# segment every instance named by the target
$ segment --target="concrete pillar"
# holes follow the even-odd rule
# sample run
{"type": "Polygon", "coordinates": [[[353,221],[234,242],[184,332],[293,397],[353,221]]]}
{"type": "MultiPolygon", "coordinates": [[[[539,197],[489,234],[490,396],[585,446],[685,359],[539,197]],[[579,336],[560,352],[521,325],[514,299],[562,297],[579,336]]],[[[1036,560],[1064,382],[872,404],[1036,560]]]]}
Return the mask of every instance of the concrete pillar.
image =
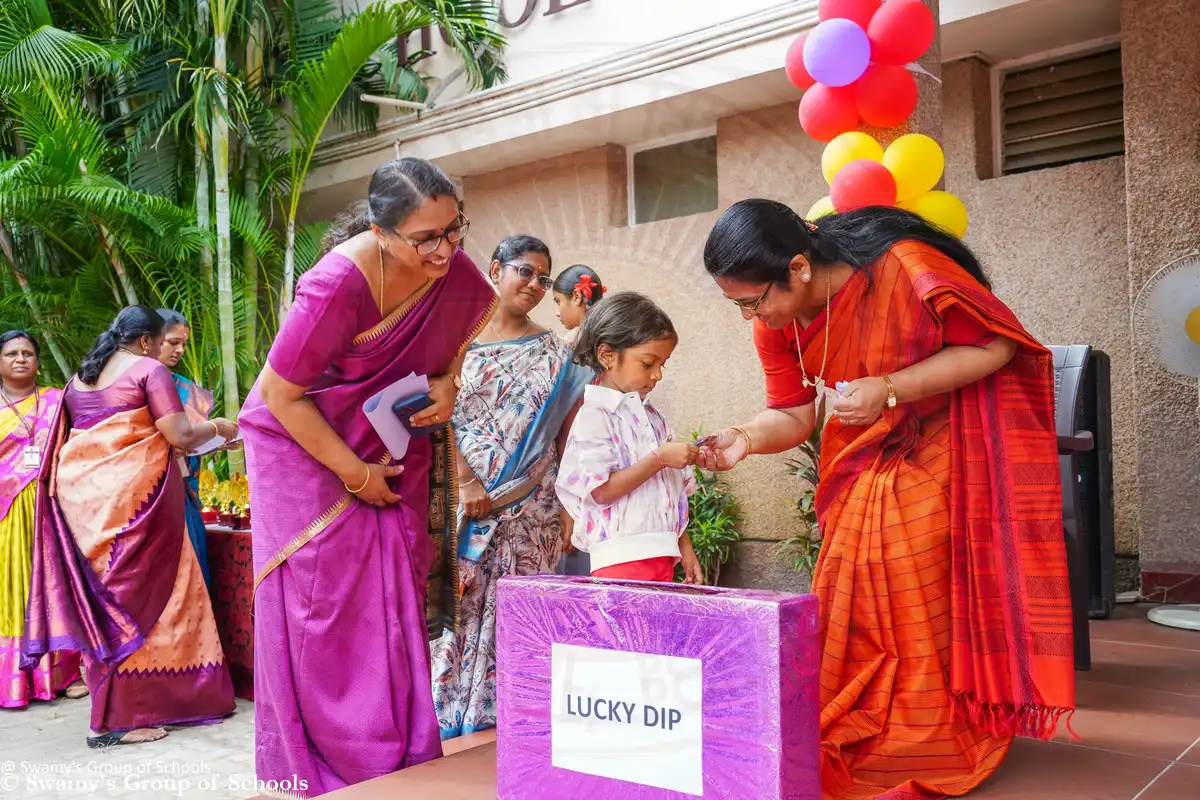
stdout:
{"type": "MultiPolygon", "coordinates": [[[[940,82],[942,75],[940,31],[939,25],[938,33],[930,49],[919,62],[920,66],[938,80],[922,74],[915,74],[919,89],[919,101],[917,109],[908,122],[908,132],[928,135],[944,146],[943,106],[943,94],[940,82]]],[[[930,9],[936,19],[940,19],[940,0],[922,0],[930,9]]]]}
{"type": "MultiPolygon", "coordinates": [[[[1127,194],[1128,254],[1131,300],[1157,270],[1175,259],[1200,250],[1200,54],[1194,33],[1200,26],[1200,3],[1195,0],[1123,0],[1121,17],[1124,90],[1127,194]]],[[[1150,344],[1133,333],[1134,385],[1113,385],[1113,392],[1133,392],[1139,399],[1141,409],[1137,418],[1139,546],[1143,593],[1151,596],[1170,600],[1200,602],[1200,422],[1195,381],[1189,388],[1162,375],[1150,344]]]]}

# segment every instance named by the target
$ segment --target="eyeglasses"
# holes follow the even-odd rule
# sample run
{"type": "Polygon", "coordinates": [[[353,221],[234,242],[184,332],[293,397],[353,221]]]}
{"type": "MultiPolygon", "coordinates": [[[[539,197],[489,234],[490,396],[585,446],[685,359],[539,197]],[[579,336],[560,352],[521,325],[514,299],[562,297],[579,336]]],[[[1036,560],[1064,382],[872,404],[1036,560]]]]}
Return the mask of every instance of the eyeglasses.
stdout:
{"type": "Polygon", "coordinates": [[[758,314],[758,308],[767,295],[774,284],[769,284],[762,294],[752,304],[741,301],[731,300],[740,310],[749,312],[753,314],[758,314]]]}
{"type": "Polygon", "coordinates": [[[419,241],[411,239],[397,232],[396,236],[415,249],[418,254],[423,256],[432,254],[439,248],[443,240],[455,245],[462,241],[469,229],[470,221],[464,216],[460,214],[456,221],[440,235],[419,241]]]}
{"type": "Polygon", "coordinates": [[[541,274],[531,266],[523,264],[506,263],[503,265],[516,271],[522,282],[529,283],[536,275],[539,288],[549,291],[553,285],[553,279],[546,275],[541,274]]]}

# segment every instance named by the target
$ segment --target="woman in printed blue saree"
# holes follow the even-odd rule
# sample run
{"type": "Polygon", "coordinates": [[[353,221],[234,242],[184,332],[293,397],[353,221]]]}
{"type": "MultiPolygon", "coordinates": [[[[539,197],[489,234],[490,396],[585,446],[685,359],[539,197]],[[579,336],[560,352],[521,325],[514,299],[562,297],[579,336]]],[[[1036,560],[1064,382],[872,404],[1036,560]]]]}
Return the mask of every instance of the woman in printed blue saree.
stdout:
{"type": "MultiPolygon", "coordinates": [[[[189,421],[195,424],[207,421],[214,405],[213,394],[175,371],[179,364],[190,340],[190,326],[186,318],[177,311],[159,308],[158,312],[165,322],[163,343],[160,350],[159,361],[172,370],[172,376],[189,421]]],[[[206,527],[202,516],[199,498],[199,485],[200,457],[187,455],[182,458],[185,469],[183,473],[186,492],[185,509],[188,536],[195,551],[206,587],[211,586],[207,552],[206,527]]]]}
{"type": "Polygon", "coordinates": [[[541,241],[525,235],[505,239],[495,251],[489,272],[498,289],[499,306],[495,317],[467,352],[453,423],[458,450],[457,461],[460,492],[458,552],[459,602],[455,625],[432,644],[434,703],[443,740],[496,726],[495,595],[497,582],[504,576],[552,573],[563,550],[566,518],[554,492],[559,453],[592,372],[573,363],[570,347],[554,333],[533,323],[528,316],[550,287],[550,252],[541,241]]]}

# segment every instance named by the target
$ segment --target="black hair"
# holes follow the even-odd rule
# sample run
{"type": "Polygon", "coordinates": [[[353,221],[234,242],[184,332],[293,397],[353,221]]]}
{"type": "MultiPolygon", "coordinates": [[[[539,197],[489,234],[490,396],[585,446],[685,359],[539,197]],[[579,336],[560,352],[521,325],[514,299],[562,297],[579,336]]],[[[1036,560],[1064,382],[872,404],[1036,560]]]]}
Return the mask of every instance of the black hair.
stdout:
{"type": "Polygon", "coordinates": [[[109,328],[97,337],[91,349],[84,358],[78,373],[79,378],[85,385],[94,385],[109,360],[119,347],[130,344],[145,336],[158,337],[164,330],[164,320],[155,309],[142,305],[133,305],[125,308],[119,313],[109,328]]]}
{"type": "Polygon", "coordinates": [[[549,248],[543,241],[531,235],[521,234],[507,237],[498,244],[492,255],[491,261],[503,264],[528,253],[538,253],[546,258],[548,267],[552,269],[552,260],[549,248]]]}
{"type": "Polygon", "coordinates": [[[599,274],[587,265],[576,264],[567,268],[554,279],[553,291],[568,297],[572,296],[581,277],[586,276],[590,277],[596,289],[592,291],[590,297],[583,296],[585,306],[590,308],[600,301],[604,295],[604,289],[599,274]]]}
{"type": "Polygon", "coordinates": [[[10,342],[20,339],[26,340],[30,342],[36,357],[40,363],[40,345],[37,339],[27,331],[19,329],[14,329],[6,332],[0,335],[0,350],[10,342]]]}
{"type": "Polygon", "coordinates": [[[632,292],[620,292],[607,297],[588,314],[580,327],[574,347],[574,359],[577,364],[599,371],[603,370],[598,353],[600,345],[604,344],[618,352],[653,341],[670,338],[677,339],[677,333],[668,315],[646,296],[632,292]]]}
{"type": "Polygon", "coordinates": [[[785,204],[765,199],[747,199],[734,204],[721,215],[707,238],[703,254],[705,268],[713,277],[729,277],[749,283],[783,283],[788,281],[790,263],[795,256],[802,255],[818,266],[842,262],[856,269],[870,271],[876,262],[900,241],[913,240],[932,246],[956,262],[982,285],[990,289],[990,284],[976,256],[960,239],[905,209],[890,207],[869,207],[819,218],[813,231],[810,225],[785,204]]]}
{"type": "Polygon", "coordinates": [[[179,326],[190,328],[188,320],[179,312],[171,309],[159,308],[157,312],[164,322],[164,331],[179,326]]]}
{"type": "Polygon", "coordinates": [[[370,229],[373,224],[386,231],[393,231],[400,225],[426,200],[447,196],[457,197],[457,186],[440,168],[427,160],[411,157],[405,157],[388,162],[375,170],[368,187],[368,198],[353,205],[344,213],[336,218],[322,240],[320,249],[323,254],[354,237],[370,229]]]}

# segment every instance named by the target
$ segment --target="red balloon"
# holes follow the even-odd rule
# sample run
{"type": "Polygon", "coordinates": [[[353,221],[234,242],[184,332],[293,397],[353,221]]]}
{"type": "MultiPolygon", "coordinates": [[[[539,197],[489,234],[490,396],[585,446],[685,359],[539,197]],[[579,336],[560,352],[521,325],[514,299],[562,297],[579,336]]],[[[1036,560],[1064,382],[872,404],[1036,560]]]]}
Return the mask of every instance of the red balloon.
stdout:
{"type": "Polygon", "coordinates": [[[854,90],[852,86],[842,87],[831,87],[818,83],[804,93],[799,105],[799,118],[802,128],[809,136],[818,141],[827,143],[840,134],[853,130],[858,126],[860,119],[854,100],[854,90]]]}
{"type": "Polygon", "coordinates": [[[788,48],[785,59],[785,71],[791,83],[801,90],[808,90],[817,82],[808,72],[803,61],[803,51],[808,32],[799,35],[788,48]]]}
{"type": "Polygon", "coordinates": [[[870,20],[867,30],[872,49],[872,61],[876,63],[902,65],[916,61],[930,48],[936,35],[937,23],[932,12],[921,0],[887,0],[870,20]]]}
{"type": "Polygon", "coordinates": [[[918,105],[918,87],[912,74],[904,67],[892,65],[872,64],[854,85],[857,109],[864,122],[876,128],[890,128],[902,125],[912,114],[918,105]]]}
{"type": "Polygon", "coordinates": [[[882,4],[882,0],[820,0],[818,9],[820,21],[838,18],[843,18],[851,20],[866,30],[871,19],[878,10],[882,4]]]}
{"type": "Polygon", "coordinates": [[[881,163],[867,159],[861,159],[847,164],[838,171],[831,185],[830,198],[837,212],[841,213],[869,206],[895,206],[897,192],[897,184],[891,172],[881,163]]]}

